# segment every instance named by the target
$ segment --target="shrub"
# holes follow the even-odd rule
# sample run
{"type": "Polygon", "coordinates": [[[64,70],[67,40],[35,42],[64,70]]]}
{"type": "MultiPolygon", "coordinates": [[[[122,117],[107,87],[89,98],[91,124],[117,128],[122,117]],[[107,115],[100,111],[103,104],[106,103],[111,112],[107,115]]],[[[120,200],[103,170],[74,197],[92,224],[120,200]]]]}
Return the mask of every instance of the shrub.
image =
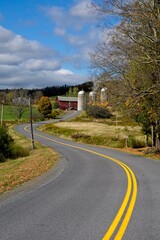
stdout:
{"type": "Polygon", "coordinates": [[[19,145],[15,145],[15,143],[12,147],[11,156],[11,158],[15,159],[21,157],[25,157],[29,155],[29,150],[24,148],[19,145]]]}
{"type": "Polygon", "coordinates": [[[25,149],[24,148],[20,146],[15,144],[13,139],[12,138],[8,133],[8,131],[7,127],[3,126],[0,126],[0,162],[3,162],[8,158],[14,159],[20,157],[28,156],[29,154],[29,150],[25,149]]]}
{"type": "Polygon", "coordinates": [[[9,158],[11,156],[12,150],[13,141],[12,137],[8,134],[8,130],[6,126],[0,126],[0,162],[3,162],[5,158],[9,158]]]}
{"type": "Polygon", "coordinates": [[[55,101],[53,105],[54,110],[55,109],[58,109],[59,107],[59,103],[55,101]]]}
{"type": "Polygon", "coordinates": [[[98,104],[97,102],[97,104],[93,104],[89,105],[88,109],[87,110],[88,117],[89,116],[96,118],[111,118],[112,115],[109,110],[108,105],[101,103],[98,104]]]}
{"type": "Polygon", "coordinates": [[[36,121],[43,121],[44,119],[43,113],[42,115],[40,112],[33,112],[32,117],[33,120],[36,121]]]}
{"type": "Polygon", "coordinates": [[[134,148],[145,147],[145,142],[141,140],[135,138],[134,136],[130,135],[128,137],[128,147],[134,148]]]}
{"type": "Polygon", "coordinates": [[[74,140],[78,141],[82,141],[83,143],[99,145],[107,146],[117,148],[122,148],[124,147],[124,143],[122,138],[121,140],[118,136],[91,136],[87,134],[79,132],[75,132],[77,133],[73,133],[71,136],[74,140]]]}
{"type": "Polygon", "coordinates": [[[86,135],[86,134],[80,132],[76,132],[76,133],[71,134],[71,137],[76,140],[82,139],[89,140],[87,141],[91,140],[91,136],[90,135],[86,135]]]}
{"type": "Polygon", "coordinates": [[[51,115],[52,118],[55,118],[59,116],[60,112],[60,111],[61,110],[57,109],[53,111],[51,115]]]}
{"type": "Polygon", "coordinates": [[[1,152],[0,155],[0,163],[3,162],[5,162],[5,159],[3,154],[1,152]]]}

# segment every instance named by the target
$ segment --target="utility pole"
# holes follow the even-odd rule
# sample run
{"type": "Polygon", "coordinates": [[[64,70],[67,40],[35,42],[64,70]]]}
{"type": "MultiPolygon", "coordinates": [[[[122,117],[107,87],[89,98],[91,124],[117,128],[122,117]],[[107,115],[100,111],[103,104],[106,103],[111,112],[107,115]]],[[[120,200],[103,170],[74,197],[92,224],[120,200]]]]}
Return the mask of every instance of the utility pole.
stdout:
{"type": "Polygon", "coordinates": [[[4,113],[4,100],[2,100],[2,104],[1,113],[1,127],[3,125],[3,121],[4,113]]]}
{"type": "Polygon", "coordinates": [[[32,149],[35,149],[34,142],[34,137],[33,130],[32,117],[32,109],[31,98],[29,98],[29,102],[30,112],[30,121],[31,135],[32,149]]]}

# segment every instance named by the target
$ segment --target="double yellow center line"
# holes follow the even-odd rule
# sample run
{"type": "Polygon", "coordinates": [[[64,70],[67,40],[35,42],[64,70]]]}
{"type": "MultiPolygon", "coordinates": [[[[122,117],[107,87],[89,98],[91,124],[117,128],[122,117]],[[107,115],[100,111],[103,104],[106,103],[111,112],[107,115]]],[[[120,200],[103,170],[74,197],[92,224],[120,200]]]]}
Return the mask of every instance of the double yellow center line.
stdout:
{"type": "MultiPolygon", "coordinates": [[[[128,183],[126,193],[122,203],[115,217],[107,231],[102,240],[110,240],[114,233],[114,240],[120,240],[122,239],[128,225],[135,205],[137,194],[137,181],[134,172],[125,164],[117,159],[111,157],[91,150],[84,148],[65,143],[57,141],[39,134],[34,133],[34,135],[38,136],[47,140],[63,145],[73,148],[85,151],[99,156],[110,160],[114,162],[120,166],[125,171],[127,178],[128,183]]],[[[27,128],[30,126],[26,126],[24,129],[25,131],[30,132],[27,128]]]]}

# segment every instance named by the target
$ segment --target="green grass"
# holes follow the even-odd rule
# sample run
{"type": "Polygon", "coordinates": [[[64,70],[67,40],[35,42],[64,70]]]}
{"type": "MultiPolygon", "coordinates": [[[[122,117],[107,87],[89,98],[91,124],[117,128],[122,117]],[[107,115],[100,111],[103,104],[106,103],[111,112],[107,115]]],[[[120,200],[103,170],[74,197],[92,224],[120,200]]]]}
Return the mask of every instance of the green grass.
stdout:
{"type": "Polygon", "coordinates": [[[121,148],[125,147],[125,143],[124,139],[119,139],[118,137],[114,137],[113,135],[113,137],[100,135],[98,136],[93,136],[79,132],[76,133],[71,135],[72,139],[76,141],[83,142],[83,143],[95,145],[108,146],[116,148],[121,148]]]}
{"type": "MultiPolygon", "coordinates": [[[[13,106],[4,105],[4,111],[3,120],[6,121],[17,121],[18,119],[15,112],[15,107],[13,106]]],[[[22,119],[20,120],[29,120],[30,116],[30,112],[29,107],[25,107],[25,111],[22,116],[22,119]]],[[[33,114],[38,112],[39,111],[35,108],[37,107],[34,107],[32,108],[33,114]]],[[[0,110],[1,112],[1,108],[0,110]]]]}
{"type": "Polygon", "coordinates": [[[53,134],[59,136],[61,135],[64,136],[68,137],[77,132],[77,130],[70,128],[62,128],[58,127],[53,124],[47,124],[41,127],[39,127],[39,130],[43,131],[47,131],[48,133],[53,134]]]}

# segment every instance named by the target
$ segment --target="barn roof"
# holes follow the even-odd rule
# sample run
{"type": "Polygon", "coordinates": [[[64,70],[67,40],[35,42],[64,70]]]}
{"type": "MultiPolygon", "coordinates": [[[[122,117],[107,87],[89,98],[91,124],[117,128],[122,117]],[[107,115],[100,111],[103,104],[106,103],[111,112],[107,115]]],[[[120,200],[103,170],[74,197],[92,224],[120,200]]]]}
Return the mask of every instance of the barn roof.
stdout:
{"type": "Polygon", "coordinates": [[[70,97],[58,96],[59,101],[72,102],[77,102],[78,100],[78,98],[76,97],[70,97]]]}

